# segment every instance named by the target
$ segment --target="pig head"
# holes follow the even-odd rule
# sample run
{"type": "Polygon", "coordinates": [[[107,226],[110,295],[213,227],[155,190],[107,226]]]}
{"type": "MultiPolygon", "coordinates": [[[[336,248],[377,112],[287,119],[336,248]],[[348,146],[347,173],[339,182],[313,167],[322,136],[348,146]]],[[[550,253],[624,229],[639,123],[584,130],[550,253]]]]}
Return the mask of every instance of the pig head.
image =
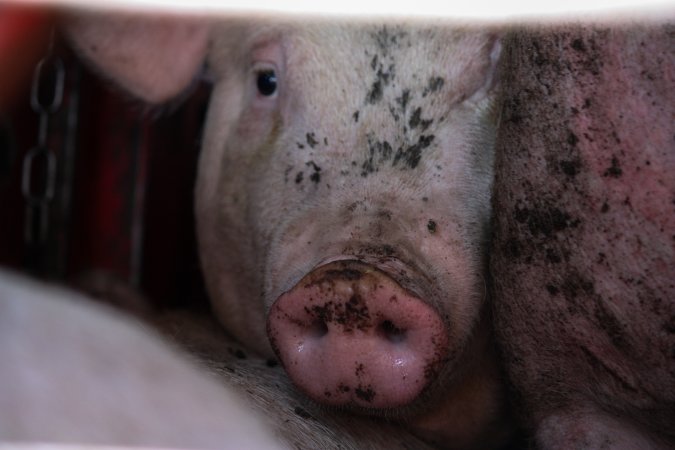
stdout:
{"type": "Polygon", "coordinates": [[[196,212],[200,257],[214,311],[231,334],[262,355],[276,354],[298,388],[318,402],[410,421],[428,438],[442,440],[454,447],[495,444],[506,436],[497,419],[503,407],[486,316],[484,271],[493,159],[495,68],[499,47],[494,31],[458,26],[301,21],[229,20],[193,21],[183,18],[108,19],[77,16],[68,28],[80,52],[131,92],[149,101],[166,101],[184,88],[204,60],[214,84],[203,140],[196,191],[196,212]]]}

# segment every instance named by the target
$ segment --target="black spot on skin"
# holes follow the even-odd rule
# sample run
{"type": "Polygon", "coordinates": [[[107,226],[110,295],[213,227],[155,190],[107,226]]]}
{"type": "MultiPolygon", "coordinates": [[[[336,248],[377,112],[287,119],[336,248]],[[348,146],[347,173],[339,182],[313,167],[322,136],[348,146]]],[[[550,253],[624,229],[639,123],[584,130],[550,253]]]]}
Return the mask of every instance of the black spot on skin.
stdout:
{"type": "Polygon", "coordinates": [[[380,210],[379,212],[378,210],[377,217],[380,218],[385,219],[389,221],[393,220],[392,219],[392,215],[391,211],[385,210],[380,210]]]}
{"type": "Polygon", "coordinates": [[[376,394],[371,385],[364,387],[360,385],[355,389],[355,393],[358,398],[366,402],[371,403],[374,398],[376,394]]]}
{"type": "Polygon", "coordinates": [[[609,206],[607,202],[604,202],[601,208],[601,212],[604,213],[608,212],[609,210],[609,206]]]}
{"type": "Polygon", "coordinates": [[[376,55],[374,55],[371,61],[371,66],[372,70],[376,70],[378,62],[378,56],[376,55]]]}
{"type": "Polygon", "coordinates": [[[373,84],[366,98],[367,103],[374,104],[378,102],[382,97],[382,83],[380,79],[377,79],[373,84]]]}
{"type": "Polygon", "coordinates": [[[388,55],[390,48],[399,46],[401,41],[408,33],[401,31],[392,30],[384,26],[379,30],[371,34],[374,40],[376,45],[385,57],[388,55]]]}
{"type": "Polygon", "coordinates": [[[392,116],[393,117],[395,122],[398,122],[400,118],[396,108],[390,105],[389,107],[389,111],[392,116]]]}
{"type": "MultiPolygon", "coordinates": [[[[363,298],[359,294],[354,294],[347,302],[334,301],[329,301],[321,305],[306,306],[304,310],[312,319],[315,323],[324,324],[332,323],[341,325],[343,333],[351,333],[357,329],[362,331],[372,328],[373,324],[369,312],[369,310],[363,298]]],[[[324,289],[330,289],[334,284],[335,280],[329,278],[327,274],[321,277],[322,283],[312,282],[307,285],[320,285],[325,284],[324,289]]]]}
{"type": "Polygon", "coordinates": [[[445,80],[441,77],[431,77],[429,80],[428,84],[425,88],[422,94],[423,97],[426,97],[429,93],[433,93],[437,91],[443,87],[445,80]]]}
{"type": "Polygon", "coordinates": [[[419,107],[415,109],[411,115],[408,123],[411,129],[415,128],[420,124],[421,120],[421,108],[419,107]]]}
{"type": "Polygon", "coordinates": [[[299,149],[304,149],[305,147],[302,143],[296,142],[297,145],[299,149]]]}
{"type": "Polygon", "coordinates": [[[663,330],[670,334],[675,334],[675,316],[671,316],[669,321],[665,322],[663,325],[663,330]]]}
{"type": "Polygon", "coordinates": [[[552,295],[556,295],[559,293],[559,289],[555,286],[551,284],[547,284],[546,287],[547,291],[552,295]]]}
{"type": "Polygon", "coordinates": [[[294,413],[300,417],[304,419],[312,419],[312,417],[307,411],[300,407],[295,407],[294,409],[294,413]]]}
{"type": "Polygon", "coordinates": [[[431,145],[435,137],[434,135],[421,135],[417,143],[405,149],[399,147],[393,161],[394,167],[399,161],[403,161],[408,168],[413,169],[417,167],[421,159],[422,151],[431,145]]]}
{"type": "Polygon", "coordinates": [[[432,220],[429,220],[427,224],[427,227],[428,231],[432,234],[436,232],[437,226],[436,222],[432,220]]]}
{"type": "Polygon", "coordinates": [[[396,98],[396,101],[398,105],[399,105],[401,109],[405,110],[409,101],[410,97],[410,93],[408,89],[405,89],[402,93],[400,97],[396,98]]]}
{"type": "Polygon", "coordinates": [[[604,177],[608,177],[617,178],[621,177],[622,173],[622,169],[620,168],[618,159],[614,156],[613,156],[611,160],[611,166],[604,171],[603,175],[604,177]]]}
{"type": "Polygon", "coordinates": [[[322,169],[313,161],[309,161],[305,163],[306,166],[311,167],[312,167],[314,171],[320,172],[322,169]]]}
{"type": "Polygon", "coordinates": [[[361,166],[362,169],[361,176],[365,177],[374,172],[378,172],[380,164],[391,159],[393,153],[393,149],[388,141],[374,141],[371,135],[367,137],[368,143],[368,156],[361,166]]]}
{"type": "Polygon", "coordinates": [[[295,181],[296,184],[300,184],[303,180],[304,175],[302,171],[300,172],[298,172],[296,176],[295,181]]]}
{"type": "Polygon", "coordinates": [[[585,52],[587,50],[586,49],[582,40],[583,39],[578,38],[574,40],[573,40],[571,44],[571,48],[577,51],[581,52],[585,52]]]}
{"type": "Polygon", "coordinates": [[[559,164],[560,168],[564,174],[570,177],[575,177],[580,171],[582,163],[580,159],[575,159],[571,160],[562,160],[559,164]]]}
{"type": "Polygon", "coordinates": [[[599,252],[597,256],[598,256],[597,261],[600,264],[604,263],[606,258],[606,257],[605,253],[601,252],[599,252]]]}
{"type": "Polygon", "coordinates": [[[320,167],[315,163],[312,161],[308,161],[305,165],[312,168],[313,172],[310,176],[310,180],[315,183],[319,183],[321,178],[320,172],[322,171],[321,167],[320,167]]]}
{"type": "Polygon", "coordinates": [[[384,87],[388,85],[394,76],[394,66],[390,65],[385,73],[382,68],[378,69],[376,75],[376,79],[373,83],[369,92],[366,98],[366,102],[370,104],[374,104],[378,102],[382,99],[384,87]]]}
{"type": "Polygon", "coordinates": [[[576,146],[579,140],[578,138],[573,132],[569,131],[568,132],[567,142],[572,146],[576,146]]]}
{"type": "Polygon", "coordinates": [[[513,217],[519,223],[526,224],[529,230],[532,235],[542,235],[549,237],[556,232],[562,231],[568,228],[574,228],[579,225],[580,220],[572,218],[568,213],[553,206],[547,205],[534,209],[523,207],[517,205],[515,209],[513,217]]]}
{"type": "Polygon", "coordinates": [[[578,273],[575,272],[567,275],[560,287],[563,294],[567,300],[573,300],[582,295],[592,295],[594,292],[594,286],[592,281],[584,277],[578,273]]]}
{"type": "Polygon", "coordinates": [[[359,115],[360,113],[359,111],[355,111],[352,116],[355,123],[358,123],[359,119],[359,115]]]}
{"type": "Polygon", "coordinates": [[[324,145],[328,146],[328,142],[327,137],[324,137],[324,145]]]}
{"type": "Polygon", "coordinates": [[[308,145],[312,148],[314,148],[318,143],[318,142],[315,137],[315,134],[313,133],[307,133],[306,136],[306,140],[308,145]]]}
{"type": "Polygon", "coordinates": [[[421,131],[425,131],[433,121],[432,119],[426,120],[421,119],[421,108],[419,107],[414,110],[409,120],[409,125],[411,129],[415,129],[418,125],[422,127],[421,131]]]}

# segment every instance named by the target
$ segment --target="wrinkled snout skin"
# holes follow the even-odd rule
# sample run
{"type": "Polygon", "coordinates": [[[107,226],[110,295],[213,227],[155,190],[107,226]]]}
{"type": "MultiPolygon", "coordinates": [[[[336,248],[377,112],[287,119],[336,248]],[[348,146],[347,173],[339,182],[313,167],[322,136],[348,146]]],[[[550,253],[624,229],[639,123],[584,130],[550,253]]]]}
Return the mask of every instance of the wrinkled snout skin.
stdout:
{"type": "Polygon", "coordinates": [[[206,124],[196,192],[196,212],[201,259],[214,310],[229,331],[245,344],[265,355],[276,353],[298,388],[316,401],[368,413],[404,418],[424,436],[456,449],[498,444],[506,435],[499,419],[504,407],[494,361],[486,310],[485,271],[493,158],[495,70],[499,44],[491,31],[459,27],[323,22],[257,23],[225,23],[214,30],[207,63],[216,82],[206,124]],[[274,95],[261,95],[256,84],[257,74],[272,69],[279,83],[274,95]],[[332,320],[351,306],[365,315],[360,328],[332,320]],[[332,290],[317,280],[342,263],[343,275],[333,279],[332,290]],[[360,279],[348,280],[348,270],[359,272],[360,279]],[[312,346],[312,353],[298,354],[312,346]]]}
{"type": "Polygon", "coordinates": [[[513,389],[540,449],[595,448],[674,448],[675,442],[675,30],[673,25],[652,24],[642,27],[563,27],[517,33],[505,47],[510,48],[503,56],[504,109],[497,147],[494,211],[494,241],[491,264],[494,281],[495,326],[513,389]]]}

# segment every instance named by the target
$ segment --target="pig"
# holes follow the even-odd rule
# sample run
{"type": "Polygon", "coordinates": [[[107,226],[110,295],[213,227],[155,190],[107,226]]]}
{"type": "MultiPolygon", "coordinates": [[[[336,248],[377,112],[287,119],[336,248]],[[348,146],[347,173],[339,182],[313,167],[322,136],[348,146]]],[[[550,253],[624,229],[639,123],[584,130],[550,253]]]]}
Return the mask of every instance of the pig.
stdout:
{"type": "Polygon", "coordinates": [[[514,33],[505,46],[501,79],[504,85],[503,113],[497,139],[493,209],[494,225],[490,269],[493,279],[495,330],[519,415],[540,449],[598,448],[674,448],[675,442],[675,28],[672,21],[661,23],[534,27],[514,33]]]}
{"type": "Polygon", "coordinates": [[[195,210],[201,265],[213,310],[230,334],[262,357],[277,356],[297,388],[317,403],[342,410],[400,421],[430,442],[450,448],[496,448],[510,436],[511,426],[492,339],[485,278],[496,112],[494,101],[499,84],[495,74],[500,48],[497,29],[439,21],[432,23],[257,18],[245,19],[84,15],[78,12],[65,26],[80,54],[127,91],[149,102],[164,102],[180,95],[205,60],[209,77],[214,81],[199,163],[195,210]]]}
{"type": "MultiPolygon", "coordinates": [[[[399,427],[377,420],[355,420],[345,414],[323,410],[298,398],[281,369],[273,361],[248,356],[235,341],[206,318],[182,311],[155,312],[150,324],[100,304],[78,292],[0,271],[0,378],[0,447],[33,443],[227,449],[312,449],[426,449],[430,447],[399,427]]],[[[119,295],[123,287],[117,286],[112,295],[119,295]]]]}
{"type": "Polygon", "coordinates": [[[116,312],[94,303],[71,291],[31,281],[17,275],[0,271],[0,398],[0,442],[17,444],[35,442],[99,445],[156,446],[190,448],[262,448],[279,449],[288,448],[275,438],[270,425],[252,410],[234,390],[218,384],[214,378],[199,370],[182,355],[145,329],[116,312]]]}

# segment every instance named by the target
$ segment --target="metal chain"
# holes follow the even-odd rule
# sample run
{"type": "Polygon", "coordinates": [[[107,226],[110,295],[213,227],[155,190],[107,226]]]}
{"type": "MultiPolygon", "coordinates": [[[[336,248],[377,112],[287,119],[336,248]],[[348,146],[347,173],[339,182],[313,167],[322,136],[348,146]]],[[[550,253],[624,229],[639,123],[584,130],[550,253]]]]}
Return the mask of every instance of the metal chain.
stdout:
{"type": "Polygon", "coordinates": [[[39,115],[39,127],[37,144],[28,151],[23,159],[22,174],[22,193],[26,203],[24,233],[24,239],[27,245],[40,245],[46,242],[49,230],[49,206],[55,195],[57,170],[57,159],[55,153],[49,148],[48,139],[49,124],[50,116],[54,115],[62,106],[65,76],[64,64],[61,58],[54,54],[54,30],[51,35],[47,53],[38,63],[34,71],[31,89],[30,105],[33,111],[39,115]]]}

